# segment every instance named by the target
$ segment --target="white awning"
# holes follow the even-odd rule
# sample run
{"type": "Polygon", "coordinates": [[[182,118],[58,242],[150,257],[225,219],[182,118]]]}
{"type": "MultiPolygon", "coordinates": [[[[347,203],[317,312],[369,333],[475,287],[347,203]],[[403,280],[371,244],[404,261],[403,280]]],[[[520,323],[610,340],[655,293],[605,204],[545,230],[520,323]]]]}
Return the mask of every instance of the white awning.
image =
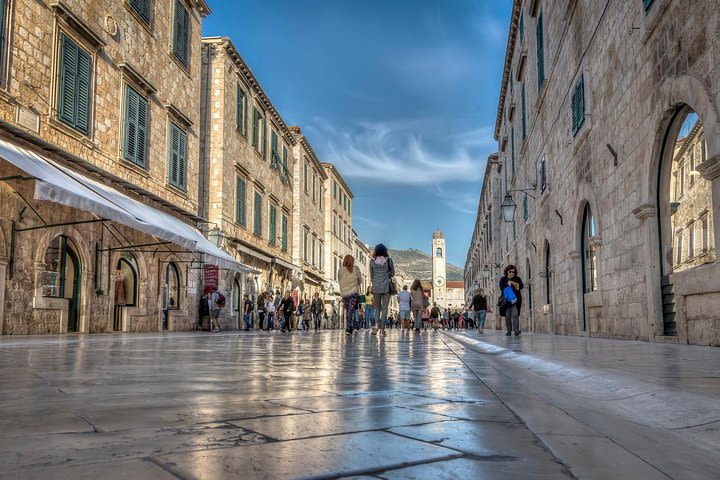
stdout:
{"type": "Polygon", "coordinates": [[[222,268],[248,273],[256,271],[239,262],[231,256],[217,247],[208,240],[195,228],[170,215],[131,198],[115,189],[26,149],[0,139],[0,158],[12,164],[35,179],[34,199],[44,200],[79,209],[122,224],[158,238],[178,245],[190,251],[198,251],[207,254],[206,261],[222,268]]]}

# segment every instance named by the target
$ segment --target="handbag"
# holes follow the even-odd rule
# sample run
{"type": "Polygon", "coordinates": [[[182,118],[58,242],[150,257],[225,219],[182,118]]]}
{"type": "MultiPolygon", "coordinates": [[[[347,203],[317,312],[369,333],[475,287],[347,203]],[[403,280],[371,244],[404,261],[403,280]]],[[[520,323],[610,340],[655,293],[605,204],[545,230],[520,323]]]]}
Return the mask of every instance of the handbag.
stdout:
{"type": "Polygon", "coordinates": [[[517,301],[517,297],[512,286],[507,285],[503,290],[503,296],[508,304],[511,305],[516,303],[517,301]]]}
{"type": "Polygon", "coordinates": [[[501,294],[498,299],[496,306],[500,309],[506,308],[507,304],[507,302],[504,296],[501,294]]]}
{"type": "Polygon", "coordinates": [[[397,295],[399,291],[398,287],[393,278],[394,274],[394,267],[392,259],[388,259],[388,263],[389,285],[389,291],[390,295],[397,295]]]}

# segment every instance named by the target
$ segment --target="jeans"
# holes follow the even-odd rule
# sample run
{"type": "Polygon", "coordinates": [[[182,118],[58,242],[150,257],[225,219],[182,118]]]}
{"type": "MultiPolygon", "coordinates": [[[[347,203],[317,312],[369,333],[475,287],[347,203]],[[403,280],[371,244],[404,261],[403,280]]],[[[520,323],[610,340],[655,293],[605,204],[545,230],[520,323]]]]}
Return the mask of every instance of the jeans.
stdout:
{"type": "Polygon", "coordinates": [[[368,304],[369,305],[365,305],[365,315],[366,323],[369,322],[369,326],[374,326],[375,324],[375,320],[374,316],[375,314],[374,309],[372,305],[368,304]]]}
{"type": "Polygon", "coordinates": [[[517,304],[513,304],[507,308],[505,320],[507,332],[513,331],[517,332],[520,330],[519,323],[519,313],[517,304]]]}
{"type": "Polygon", "coordinates": [[[390,293],[384,293],[380,294],[374,294],[374,298],[377,306],[375,310],[375,315],[376,323],[380,328],[384,329],[386,325],[387,318],[390,299],[391,297],[390,293]]]}
{"type": "Polygon", "coordinates": [[[480,310],[475,312],[475,317],[477,324],[478,328],[482,329],[484,328],[487,311],[485,310],[480,310]]]}
{"type": "Polygon", "coordinates": [[[320,313],[314,313],[313,316],[314,326],[315,330],[320,330],[321,328],[321,320],[322,318],[320,313]]]}
{"type": "Polygon", "coordinates": [[[413,312],[415,328],[419,330],[422,328],[422,310],[413,310],[413,312]]]}
{"type": "Polygon", "coordinates": [[[274,328],[274,316],[275,312],[267,312],[266,316],[267,322],[267,330],[273,330],[274,328]]]}
{"type": "Polygon", "coordinates": [[[252,322],[251,318],[252,318],[250,313],[248,313],[244,315],[243,318],[245,325],[248,330],[252,328],[252,322]]]}

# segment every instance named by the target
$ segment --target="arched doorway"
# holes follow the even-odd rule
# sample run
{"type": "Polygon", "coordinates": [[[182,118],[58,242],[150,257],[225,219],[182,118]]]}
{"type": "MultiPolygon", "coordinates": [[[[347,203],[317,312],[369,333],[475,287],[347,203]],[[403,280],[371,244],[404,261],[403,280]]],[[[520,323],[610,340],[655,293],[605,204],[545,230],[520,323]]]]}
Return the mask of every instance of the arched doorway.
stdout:
{"type": "Polygon", "coordinates": [[[552,262],[551,251],[550,247],[549,242],[546,241],[545,246],[545,277],[546,283],[545,287],[546,295],[546,305],[552,305],[553,301],[553,292],[552,269],[552,262]]]}
{"type": "Polygon", "coordinates": [[[585,302],[585,294],[596,291],[598,287],[597,258],[596,248],[594,241],[597,235],[596,222],[589,203],[585,203],[581,225],[581,255],[582,281],[582,322],[581,326],[583,331],[587,330],[587,310],[585,302]]]}
{"type": "Polygon", "coordinates": [[[137,264],[134,257],[129,253],[123,253],[116,265],[114,280],[114,300],[113,331],[126,331],[126,308],[129,307],[137,306],[138,294],[138,283],[137,264]]]}
{"type": "Polygon", "coordinates": [[[181,300],[180,289],[180,275],[179,270],[176,264],[172,262],[167,264],[165,269],[163,291],[163,307],[162,330],[169,330],[169,314],[170,310],[179,309],[181,300]]]}
{"type": "Polygon", "coordinates": [[[533,298],[532,275],[532,271],[530,261],[527,257],[526,262],[525,268],[526,274],[527,296],[527,300],[526,304],[528,309],[529,317],[529,330],[534,331],[533,298]]]}
{"type": "Polygon", "coordinates": [[[664,336],[676,336],[677,332],[673,275],[710,263],[714,263],[716,258],[713,230],[713,214],[711,182],[702,177],[698,172],[698,168],[707,158],[707,149],[702,120],[690,106],[684,104],[675,111],[663,139],[662,155],[657,185],[658,223],[660,250],[663,326],[664,336]]]}
{"type": "Polygon", "coordinates": [[[82,276],[82,266],[76,248],[66,236],[58,236],[51,241],[45,252],[44,259],[45,269],[42,276],[42,296],[67,299],[67,306],[66,315],[68,332],[77,332],[79,328],[82,276]]]}

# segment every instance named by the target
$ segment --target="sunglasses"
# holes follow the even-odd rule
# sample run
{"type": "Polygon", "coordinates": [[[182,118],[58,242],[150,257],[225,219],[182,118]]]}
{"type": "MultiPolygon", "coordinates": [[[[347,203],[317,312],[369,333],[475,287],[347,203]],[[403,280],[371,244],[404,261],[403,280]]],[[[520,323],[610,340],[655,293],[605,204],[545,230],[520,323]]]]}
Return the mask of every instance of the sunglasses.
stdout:
{"type": "Polygon", "coordinates": [[[516,273],[516,271],[514,270],[509,270],[508,273],[516,273]]]}

